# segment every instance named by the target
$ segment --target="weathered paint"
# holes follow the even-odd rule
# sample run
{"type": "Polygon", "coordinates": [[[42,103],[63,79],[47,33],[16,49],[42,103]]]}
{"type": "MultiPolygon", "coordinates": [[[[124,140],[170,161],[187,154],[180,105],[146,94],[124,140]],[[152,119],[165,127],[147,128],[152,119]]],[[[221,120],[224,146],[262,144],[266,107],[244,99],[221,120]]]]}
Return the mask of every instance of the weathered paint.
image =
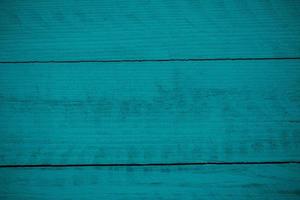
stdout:
{"type": "Polygon", "coordinates": [[[273,0],[265,1],[251,0],[235,1],[203,0],[199,1],[149,0],[130,1],[124,0],[103,0],[99,1],[91,0],[45,0],[41,1],[7,0],[0,0],[0,61],[33,61],[66,60],[91,60],[158,59],[199,58],[226,58],[269,57],[273,58],[284,57],[300,57],[300,3],[296,0],[273,0]]]}
{"type": "Polygon", "coordinates": [[[164,200],[168,199],[180,200],[184,199],[188,200],[235,199],[243,200],[262,199],[268,199],[272,200],[283,199],[292,199],[296,200],[300,198],[300,176],[299,172],[300,168],[300,164],[278,165],[228,165],[224,166],[220,165],[201,166],[143,167],[127,167],[73,168],[36,168],[32,169],[28,168],[0,169],[0,199],[45,200],[52,199],[89,200],[98,199],[127,200],[143,199],[147,200],[158,199],[164,200]]]}
{"type": "Polygon", "coordinates": [[[25,1],[19,0],[0,0],[0,166],[0,199],[273,199],[299,199],[299,164],[284,164],[283,161],[300,161],[300,14],[300,1],[286,0],[201,1],[147,0],[135,1],[113,0],[50,0],[25,1]],[[65,167],[70,164],[78,165],[87,164],[178,163],[199,163],[211,164],[194,166],[84,167],[65,167]],[[59,168],[25,168],[19,165],[65,165],[59,168]],[[249,162],[261,163],[256,166],[249,162]]]}
{"type": "Polygon", "coordinates": [[[300,106],[299,76],[300,68],[300,61],[278,61],[177,62],[159,63],[105,63],[51,64],[1,64],[0,83],[1,98],[0,137],[0,164],[70,164],[95,163],[150,163],[195,162],[268,161],[281,161],[298,160],[300,151],[300,106]]]}

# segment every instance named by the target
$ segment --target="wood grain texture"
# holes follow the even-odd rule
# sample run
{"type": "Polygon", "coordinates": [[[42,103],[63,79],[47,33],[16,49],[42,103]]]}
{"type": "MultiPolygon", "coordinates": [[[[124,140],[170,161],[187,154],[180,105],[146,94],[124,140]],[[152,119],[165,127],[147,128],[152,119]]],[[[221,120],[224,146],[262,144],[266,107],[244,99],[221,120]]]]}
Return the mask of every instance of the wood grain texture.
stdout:
{"type": "Polygon", "coordinates": [[[257,0],[229,1],[207,0],[203,1],[143,0],[138,1],[108,0],[97,1],[93,0],[40,0],[34,1],[12,0],[0,0],[0,61],[30,61],[69,60],[154,59],[192,58],[255,57],[300,57],[300,2],[292,0],[277,0],[261,1],[257,0]]]}
{"type": "Polygon", "coordinates": [[[244,165],[222,166],[197,166],[165,167],[137,167],[122,168],[117,167],[111,168],[55,168],[29,169],[31,168],[0,169],[0,198],[8,200],[20,199],[24,200],[65,199],[63,200],[73,199],[87,200],[100,199],[123,200],[145,199],[146,200],[159,199],[163,200],[168,199],[180,200],[184,199],[188,200],[234,199],[244,200],[257,199],[273,200],[282,199],[300,199],[300,165],[294,165],[244,165]]]}
{"type": "Polygon", "coordinates": [[[0,113],[0,164],[73,164],[96,163],[151,163],[196,162],[274,161],[299,160],[300,152],[300,100],[299,81],[300,61],[225,61],[221,62],[182,62],[154,63],[105,63],[55,64],[0,64],[0,113]]]}

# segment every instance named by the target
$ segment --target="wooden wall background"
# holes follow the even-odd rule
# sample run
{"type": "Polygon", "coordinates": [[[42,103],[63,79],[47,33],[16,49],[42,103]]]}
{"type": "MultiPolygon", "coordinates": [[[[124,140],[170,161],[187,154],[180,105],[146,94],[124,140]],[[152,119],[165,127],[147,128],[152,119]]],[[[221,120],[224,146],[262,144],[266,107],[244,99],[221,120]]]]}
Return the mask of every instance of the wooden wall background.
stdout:
{"type": "Polygon", "coordinates": [[[121,0],[51,0],[16,1],[0,0],[0,199],[7,199],[300,199],[300,11],[300,0],[245,0],[211,1],[183,0],[176,1],[162,0],[125,1],[121,0]]]}

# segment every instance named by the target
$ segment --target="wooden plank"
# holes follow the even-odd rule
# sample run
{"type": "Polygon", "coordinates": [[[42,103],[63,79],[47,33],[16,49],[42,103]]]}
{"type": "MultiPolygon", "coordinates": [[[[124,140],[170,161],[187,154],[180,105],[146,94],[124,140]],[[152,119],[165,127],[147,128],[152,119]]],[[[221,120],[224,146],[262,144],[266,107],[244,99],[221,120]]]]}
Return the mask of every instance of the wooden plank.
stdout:
{"type": "Polygon", "coordinates": [[[78,199],[82,200],[87,199],[120,199],[124,200],[143,199],[147,200],[158,199],[187,199],[185,200],[198,199],[208,200],[215,199],[239,199],[243,200],[258,199],[300,199],[300,183],[299,164],[292,164],[290,165],[250,165],[214,166],[149,167],[107,168],[33,168],[22,168],[0,169],[0,198],[9,200],[18,199],[28,199],[32,200],[51,199],[78,199]]]}
{"type": "Polygon", "coordinates": [[[219,62],[118,63],[43,64],[0,64],[0,114],[0,164],[55,164],[110,163],[146,163],[193,162],[278,161],[299,160],[300,152],[300,94],[299,87],[300,61],[225,61],[219,62]]]}
{"type": "Polygon", "coordinates": [[[0,0],[0,61],[33,61],[68,60],[155,59],[201,58],[246,57],[300,57],[300,2],[288,0],[272,0],[268,1],[250,0],[239,1],[233,0],[224,2],[216,0],[190,1],[157,0],[153,1],[143,0],[130,2],[122,0],[103,0],[99,1],[91,0],[42,0],[32,2],[20,0],[0,0]]]}

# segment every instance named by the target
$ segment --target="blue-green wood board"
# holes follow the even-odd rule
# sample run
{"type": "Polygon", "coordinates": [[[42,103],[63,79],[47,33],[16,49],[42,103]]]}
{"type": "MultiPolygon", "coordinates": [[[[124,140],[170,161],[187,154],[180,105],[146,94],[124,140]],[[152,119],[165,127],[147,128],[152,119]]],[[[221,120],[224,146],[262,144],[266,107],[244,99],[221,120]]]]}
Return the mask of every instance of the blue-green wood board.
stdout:
{"type": "Polygon", "coordinates": [[[300,155],[300,90],[299,85],[300,61],[277,61],[170,62],[162,63],[157,62],[137,63],[87,63],[47,64],[0,64],[0,90],[1,110],[0,125],[1,130],[0,143],[0,163],[9,165],[14,164],[71,164],[94,163],[164,163],[191,162],[282,161],[297,160],[300,155]]]}
{"type": "Polygon", "coordinates": [[[1,50],[0,61],[22,61],[83,60],[166,59],[213,58],[282,57],[300,57],[300,3],[296,0],[229,0],[225,1],[215,0],[140,0],[136,1],[118,0],[35,0],[28,1],[20,0],[1,0],[0,7],[0,42],[1,50]]]}
{"type": "Polygon", "coordinates": [[[119,200],[138,200],[142,199],[149,200],[157,199],[166,200],[172,199],[173,200],[209,200],[214,199],[218,200],[229,199],[247,200],[258,199],[280,200],[282,199],[295,200],[299,199],[299,194],[300,176],[299,172],[300,168],[300,164],[292,164],[288,165],[237,165],[217,166],[213,165],[207,166],[137,167],[115,167],[77,168],[50,168],[0,169],[0,199],[40,200],[64,199],[65,200],[96,200],[100,199],[119,200]]]}
{"type": "Polygon", "coordinates": [[[0,199],[153,199],[300,199],[300,0],[203,0],[147,0],[135,1],[113,0],[0,0],[0,199]]]}

